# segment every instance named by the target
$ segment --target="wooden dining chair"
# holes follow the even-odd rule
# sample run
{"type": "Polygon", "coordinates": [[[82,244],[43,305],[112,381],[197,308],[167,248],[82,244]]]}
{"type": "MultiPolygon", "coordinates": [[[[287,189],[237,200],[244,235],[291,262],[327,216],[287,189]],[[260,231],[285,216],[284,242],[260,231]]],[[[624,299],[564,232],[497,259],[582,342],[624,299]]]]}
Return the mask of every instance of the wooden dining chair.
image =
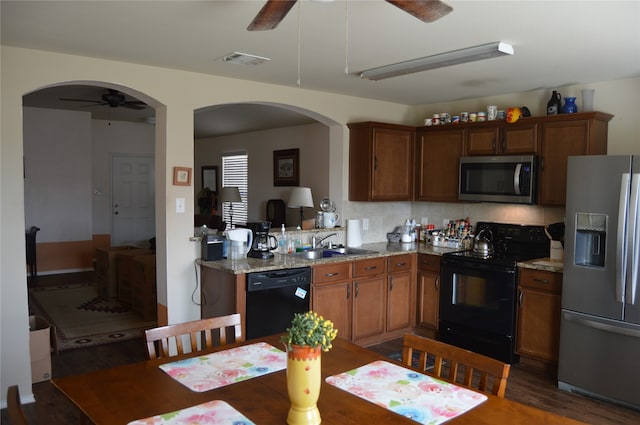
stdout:
{"type": "Polygon", "coordinates": [[[26,425],[28,424],[26,416],[22,406],[19,393],[19,389],[17,385],[8,387],[7,400],[7,404],[8,416],[10,425],[26,425]]]}
{"type": "Polygon", "coordinates": [[[147,348],[147,354],[149,359],[168,357],[175,355],[204,350],[214,346],[225,345],[229,342],[242,341],[241,320],[240,314],[233,314],[229,315],[193,321],[145,330],[145,341],[147,348]],[[177,354],[170,354],[170,348],[175,343],[177,354]],[[189,344],[184,344],[183,336],[188,336],[189,344]],[[200,336],[200,349],[198,349],[198,336],[200,336]],[[228,335],[229,330],[233,330],[232,335],[228,335]],[[185,352],[185,347],[189,347],[191,349],[185,352]],[[232,341],[227,337],[232,336],[232,341]]]}
{"type": "Polygon", "coordinates": [[[504,398],[510,369],[510,365],[489,357],[455,346],[431,339],[411,334],[404,334],[402,362],[406,365],[412,367],[412,360],[415,351],[419,352],[418,369],[429,374],[453,383],[459,384],[504,398]],[[434,360],[432,369],[427,370],[427,358],[434,360]],[[448,370],[448,374],[444,371],[448,370]]]}

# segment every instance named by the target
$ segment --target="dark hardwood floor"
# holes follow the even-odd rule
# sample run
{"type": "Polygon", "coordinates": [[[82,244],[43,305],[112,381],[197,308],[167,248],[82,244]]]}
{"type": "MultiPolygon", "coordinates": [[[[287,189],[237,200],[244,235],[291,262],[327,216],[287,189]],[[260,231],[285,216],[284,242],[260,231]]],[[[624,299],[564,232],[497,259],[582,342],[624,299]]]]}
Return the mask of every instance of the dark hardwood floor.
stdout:
{"type": "MultiPolygon", "coordinates": [[[[557,389],[555,380],[547,373],[525,365],[519,364],[512,366],[507,388],[506,398],[572,418],[594,425],[640,425],[640,412],[581,396],[561,391],[557,389]]],[[[144,344],[140,338],[111,344],[66,351],[52,355],[52,375],[56,378],[79,374],[145,360],[144,344]]],[[[80,423],[80,415],[75,406],[53,387],[49,381],[33,384],[33,390],[36,402],[24,406],[30,424],[73,424],[80,423]]],[[[398,339],[370,347],[370,349],[386,356],[395,353],[401,352],[402,340],[398,339]]],[[[6,409],[2,409],[0,423],[8,423],[6,409]]],[[[39,280],[40,285],[54,284],[55,278],[39,280]]]]}

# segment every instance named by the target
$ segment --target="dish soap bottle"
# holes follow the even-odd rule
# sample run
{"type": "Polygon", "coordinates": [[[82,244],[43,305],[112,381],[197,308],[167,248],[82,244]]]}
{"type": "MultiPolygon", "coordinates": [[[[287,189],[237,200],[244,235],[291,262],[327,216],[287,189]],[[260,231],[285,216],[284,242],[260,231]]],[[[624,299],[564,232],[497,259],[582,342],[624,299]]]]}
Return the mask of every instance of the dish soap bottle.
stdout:
{"type": "Polygon", "coordinates": [[[287,246],[286,235],[285,226],[283,222],[281,229],[281,235],[280,239],[278,243],[279,249],[279,253],[282,254],[287,254],[287,246]]]}
{"type": "Polygon", "coordinates": [[[547,115],[557,115],[561,113],[561,94],[559,93],[555,90],[553,90],[551,97],[548,102],[547,105],[547,115]]]}

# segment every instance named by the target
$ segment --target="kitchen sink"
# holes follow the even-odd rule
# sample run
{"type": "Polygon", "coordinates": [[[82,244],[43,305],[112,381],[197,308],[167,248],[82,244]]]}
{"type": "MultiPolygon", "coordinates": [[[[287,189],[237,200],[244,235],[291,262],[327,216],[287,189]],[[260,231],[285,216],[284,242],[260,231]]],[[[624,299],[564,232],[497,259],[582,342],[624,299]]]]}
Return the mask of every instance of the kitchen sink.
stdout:
{"type": "Polygon", "coordinates": [[[339,248],[318,248],[296,253],[288,254],[302,259],[313,260],[324,258],[353,256],[357,256],[373,254],[377,254],[378,251],[347,247],[341,247],[339,248]]]}

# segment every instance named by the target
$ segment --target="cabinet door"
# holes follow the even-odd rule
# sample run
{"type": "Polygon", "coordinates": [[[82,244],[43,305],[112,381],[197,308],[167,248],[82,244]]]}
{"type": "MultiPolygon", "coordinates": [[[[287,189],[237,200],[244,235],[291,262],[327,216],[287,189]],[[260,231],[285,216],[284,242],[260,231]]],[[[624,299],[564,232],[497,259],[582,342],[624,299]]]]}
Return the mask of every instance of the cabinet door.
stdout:
{"type": "Polygon", "coordinates": [[[314,285],[312,289],[312,310],[333,322],[336,329],[338,329],[338,336],[347,340],[351,340],[351,320],[352,294],[350,282],[342,282],[316,286],[314,285]]]}
{"type": "Polygon", "coordinates": [[[567,157],[574,155],[586,155],[588,140],[588,120],[583,120],[543,123],[542,128],[542,138],[540,172],[539,202],[541,205],[564,206],[566,201],[567,157]]]}
{"type": "Polygon", "coordinates": [[[521,355],[530,356],[545,361],[556,363],[558,359],[559,339],[560,333],[561,295],[553,292],[527,288],[520,286],[519,291],[519,302],[516,341],[516,352],[521,355]]]}
{"type": "Polygon", "coordinates": [[[440,274],[432,271],[423,270],[419,270],[418,275],[418,319],[419,325],[430,329],[437,330],[439,325],[439,294],[440,274]]]}
{"type": "Polygon", "coordinates": [[[354,280],[353,285],[353,340],[356,341],[362,338],[380,335],[385,332],[386,289],[386,277],[384,275],[372,278],[354,280]]]}
{"type": "Polygon", "coordinates": [[[503,125],[501,132],[501,139],[499,145],[501,154],[506,155],[514,155],[535,154],[538,150],[538,138],[537,123],[519,123],[514,125],[503,125]]]}
{"type": "Polygon", "coordinates": [[[374,128],[373,133],[373,164],[372,187],[372,201],[413,200],[413,163],[414,156],[413,133],[405,130],[396,130],[384,128],[374,128]]]}
{"type": "Polygon", "coordinates": [[[496,155],[499,151],[499,127],[496,126],[489,127],[469,128],[467,132],[466,151],[466,155],[472,156],[487,155],[496,155]]]}
{"type": "Polygon", "coordinates": [[[438,129],[421,132],[418,137],[417,149],[419,154],[416,164],[416,199],[421,201],[458,202],[458,181],[459,157],[463,155],[464,129],[452,129],[442,130],[438,129]]]}
{"type": "Polygon", "coordinates": [[[411,275],[409,272],[403,272],[388,275],[387,304],[387,332],[408,328],[412,326],[411,307],[412,294],[411,275]]]}

